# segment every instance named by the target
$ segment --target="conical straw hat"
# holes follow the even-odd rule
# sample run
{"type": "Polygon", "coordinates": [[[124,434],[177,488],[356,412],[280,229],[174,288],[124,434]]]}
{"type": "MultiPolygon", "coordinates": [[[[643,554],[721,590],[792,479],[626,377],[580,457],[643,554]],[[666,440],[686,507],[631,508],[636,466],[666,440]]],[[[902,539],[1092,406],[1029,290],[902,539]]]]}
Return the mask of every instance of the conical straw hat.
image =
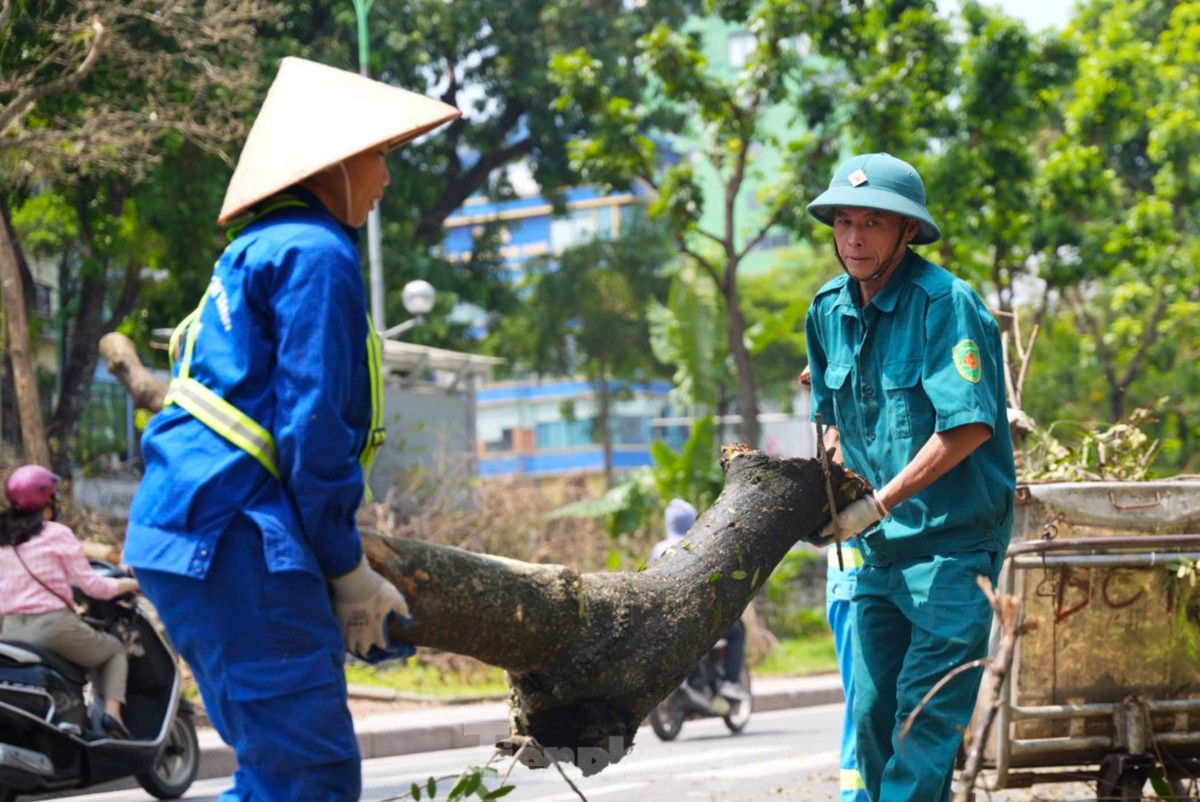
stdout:
{"type": "Polygon", "coordinates": [[[250,132],[226,192],[218,223],[224,224],[262,200],[349,157],[376,146],[390,151],[462,115],[459,110],[440,101],[352,73],[295,57],[285,57],[250,132]]]}

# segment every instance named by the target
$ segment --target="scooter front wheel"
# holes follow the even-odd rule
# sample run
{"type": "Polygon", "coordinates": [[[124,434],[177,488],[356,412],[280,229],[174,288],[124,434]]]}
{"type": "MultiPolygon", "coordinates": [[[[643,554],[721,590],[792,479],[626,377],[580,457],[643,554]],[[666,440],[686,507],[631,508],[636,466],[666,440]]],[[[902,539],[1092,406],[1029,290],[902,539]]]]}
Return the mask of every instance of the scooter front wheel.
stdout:
{"type": "Polygon", "coordinates": [[[152,769],[135,777],[138,783],[145,791],[159,799],[178,799],[190,788],[198,772],[200,757],[200,750],[193,716],[182,704],[173,721],[162,749],[152,769]]]}
{"type": "Polygon", "coordinates": [[[750,676],[747,666],[743,665],[739,675],[739,682],[746,695],[744,699],[736,700],[731,700],[731,711],[723,717],[726,727],[733,733],[739,733],[744,729],[750,718],[753,706],[753,698],[751,693],[750,676]]]}
{"type": "Polygon", "coordinates": [[[674,691],[649,714],[649,720],[654,733],[663,741],[670,741],[677,737],[681,730],[684,719],[684,709],[678,697],[678,691],[674,691]]]}
{"type": "Polygon", "coordinates": [[[0,787],[0,802],[15,802],[16,798],[16,790],[6,787],[0,787]]]}

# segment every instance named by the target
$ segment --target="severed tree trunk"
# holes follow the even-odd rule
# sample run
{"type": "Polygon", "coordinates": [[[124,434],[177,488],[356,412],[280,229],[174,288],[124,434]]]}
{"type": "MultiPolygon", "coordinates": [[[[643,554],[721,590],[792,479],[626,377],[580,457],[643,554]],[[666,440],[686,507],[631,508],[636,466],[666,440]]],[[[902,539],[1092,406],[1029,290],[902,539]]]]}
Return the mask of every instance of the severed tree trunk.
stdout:
{"type": "MultiPolygon", "coordinates": [[[[814,534],[830,517],[824,476],[816,459],[778,459],[742,446],[729,446],[721,454],[727,485],[712,507],[700,515],[684,541],[644,572],[582,574],[561,565],[532,564],[418,541],[363,533],[365,551],[373,567],[405,593],[415,622],[409,627],[393,626],[392,637],[416,645],[467,655],[507,670],[512,692],[511,734],[535,739],[546,759],[574,761],[587,776],[624,757],[643,719],[692,669],[706,651],[732,626],[794,543],[814,534]]],[[[860,477],[835,464],[831,481],[839,508],[863,494],[868,485],[860,477]]],[[[122,380],[145,377],[127,362],[115,370],[110,358],[110,370],[122,380]]],[[[120,353],[110,333],[100,345],[106,356],[120,353]]],[[[154,410],[153,397],[142,395],[137,404],[154,410]]]]}

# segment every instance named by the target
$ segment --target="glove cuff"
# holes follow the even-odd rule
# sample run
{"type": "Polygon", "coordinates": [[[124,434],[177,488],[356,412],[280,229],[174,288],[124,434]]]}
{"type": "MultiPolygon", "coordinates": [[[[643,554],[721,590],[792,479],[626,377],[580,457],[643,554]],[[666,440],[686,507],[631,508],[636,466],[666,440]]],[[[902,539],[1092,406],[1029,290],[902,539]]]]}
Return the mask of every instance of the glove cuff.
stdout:
{"type": "Polygon", "coordinates": [[[372,572],[364,554],[354,569],[347,573],[331,579],[330,583],[335,599],[350,603],[357,603],[369,598],[374,591],[376,585],[372,581],[372,572]]]}
{"type": "Polygon", "coordinates": [[[890,515],[890,511],[886,506],[879,498],[876,494],[872,493],[867,496],[872,502],[881,519],[887,519],[890,515]]]}

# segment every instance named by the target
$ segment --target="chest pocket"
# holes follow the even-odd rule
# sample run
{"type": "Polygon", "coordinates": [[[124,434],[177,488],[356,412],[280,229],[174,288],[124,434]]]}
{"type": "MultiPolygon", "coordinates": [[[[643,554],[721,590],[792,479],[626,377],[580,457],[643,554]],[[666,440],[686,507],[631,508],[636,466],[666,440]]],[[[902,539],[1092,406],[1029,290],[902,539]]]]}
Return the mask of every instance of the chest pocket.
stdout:
{"type": "Polygon", "coordinates": [[[922,362],[917,360],[884,364],[881,384],[885,394],[889,421],[893,436],[904,438],[926,437],[932,433],[935,419],[933,407],[923,389],[920,381],[922,362]]]}
{"type": "Polygon", "coordinates": [[[829,390],[834,403],[835,421],[833,421],[842,432],[853,433],[858,430],[856,412],[852,393],[851,366],[847,365],[831,364],[826,367],[824,375],[825,384],[829,390]]]}

